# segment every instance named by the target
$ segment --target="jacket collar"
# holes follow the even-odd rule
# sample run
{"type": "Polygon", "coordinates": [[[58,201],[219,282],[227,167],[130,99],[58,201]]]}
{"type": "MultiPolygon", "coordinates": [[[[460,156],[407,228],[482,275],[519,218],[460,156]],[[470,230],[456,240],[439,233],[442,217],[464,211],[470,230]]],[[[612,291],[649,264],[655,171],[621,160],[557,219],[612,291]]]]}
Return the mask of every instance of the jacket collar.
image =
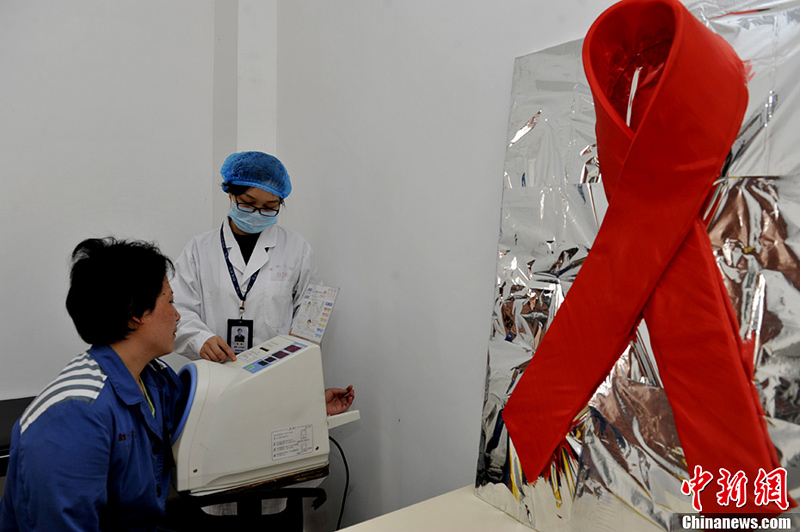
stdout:
{"type": "Polygon", "coordinates": [[[124,403],[130,406],[138,403],[144,400],[138,385],[120,357],[110,346],[105,345],[103,346],[93,346],[89,349],[89,353],[97,362],[103,371],[108,377],[117,394],[124,403]]]}
{"type": "Polygon", "coordinates": [[[118,398],[126,405],[132,407],[137,406],[149,429],[158,436],[162,437],[162,427],[155,421],[161,418],[163,414],[157,392],[158,386],[149,363],[142,372],[141,377],[147,388],[156,411],[155,417],[151,414],[150,407],[144,397],[137,383],[117,353],[109,346],[104,345],[100,346],[93,346],[89,349],[89,353],[107,376],[118,398]]]}
{"type": "Polygon", "coordinates": [[[229,220],[227,216],[222,227],[226,247],[228,250],[230,263],[242,276],[242,282],[243,282],[263,267],[269,261],[268,250],[276,245],[278,236],[278,229],[277,224],[273,225],[262,231],[248,263],[245,263],[238,245],[236,245],[235,237],[231,228],[229,220]]]}

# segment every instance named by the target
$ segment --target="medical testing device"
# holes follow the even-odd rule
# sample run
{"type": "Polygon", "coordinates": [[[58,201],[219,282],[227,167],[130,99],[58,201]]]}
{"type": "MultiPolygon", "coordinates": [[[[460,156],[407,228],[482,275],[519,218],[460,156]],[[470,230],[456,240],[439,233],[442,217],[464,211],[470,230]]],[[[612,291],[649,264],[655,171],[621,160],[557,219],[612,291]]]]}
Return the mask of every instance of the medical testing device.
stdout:
{"type": "Polygon", "coordinates": [[[262,483],[325,468],[328,464],[329,448],[328,429],[359,419],[359,411],[353,410],[334,416],[327,416],[320,347],[315,343],[283,334],[237,355],[237,360],[222,364],[201,360],[194,361],[180,368],[179,375],[188,393],[187,404],[173,439],[175,490],[196,495],[204,495],[262,483]]]}

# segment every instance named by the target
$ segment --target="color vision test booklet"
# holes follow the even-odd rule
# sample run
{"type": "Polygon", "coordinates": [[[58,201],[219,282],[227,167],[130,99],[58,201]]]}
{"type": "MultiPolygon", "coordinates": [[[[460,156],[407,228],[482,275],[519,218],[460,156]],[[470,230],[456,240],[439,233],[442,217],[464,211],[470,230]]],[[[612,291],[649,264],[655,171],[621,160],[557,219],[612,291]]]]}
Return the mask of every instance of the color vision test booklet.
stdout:
{"type": "Polygon", "coordinates": [[[294,336],[308,340],[317,344],[321,342],[339,291],[339,287],[329,287],[321,285],[309,285],[303,297],[302,302],[294,318],[290,334],[294,336]]]}

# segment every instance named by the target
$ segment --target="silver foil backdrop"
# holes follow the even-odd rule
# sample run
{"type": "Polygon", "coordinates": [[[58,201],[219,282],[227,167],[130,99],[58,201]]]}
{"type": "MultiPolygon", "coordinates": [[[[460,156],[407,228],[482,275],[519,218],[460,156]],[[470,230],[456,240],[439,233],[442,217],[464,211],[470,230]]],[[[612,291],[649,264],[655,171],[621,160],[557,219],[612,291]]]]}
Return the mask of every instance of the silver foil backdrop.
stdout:
{"type": "MultiPolygon", "coordinates": [[[[508,133],[493,328],[490,340],[476,494],[539,531],[667,531],[675,513],[693,513],[690,498],[680,492],[681,481],[690,477],[648,339],[646,324],[594,395],[568,439],[570,445],[557,450],[550,471],[534,484],[523,483],[519,463],[502,421],[501,411],[591,248],[607,205],[600,180],[602,163],[596,159],[593,104],[581,63],[581,41],[575,41],[516,59],[508,133]]],[[[694,3],[686,7],[710,28],[728,41],[751,70],[749,107],[740,134],[719,179],[713,204],[707,213],[714,252],[739,319],[742,338],[756,338],[755,376],[773,442],[788,473],[789,491],[800,500],[800,145],[800,34],[800,0],[784,2],[726,1],[694,3]]],[[[569,373],[550,377],[570,380],[569,373]]],[[[797,528],[800,516],[790,515],[797,528]]],[[[597,312],[603,312],[602,300],[597,302],[597,312]]]]}

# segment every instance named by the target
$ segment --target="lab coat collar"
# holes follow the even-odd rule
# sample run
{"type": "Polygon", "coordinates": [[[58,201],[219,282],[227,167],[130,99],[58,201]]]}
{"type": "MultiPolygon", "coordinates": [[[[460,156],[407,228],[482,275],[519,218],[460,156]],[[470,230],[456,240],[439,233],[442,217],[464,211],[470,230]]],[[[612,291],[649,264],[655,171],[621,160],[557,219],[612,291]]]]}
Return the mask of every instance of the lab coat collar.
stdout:
{"type": "Polygon", "coordinates": [[[278,229],[277,224],[273,225],[262,231],[251,256],[249,262],[245,265],[239,246],[236,244],[235,237],[231,228],[229,220],[227,218],[223,224],[223,233],[231,264],[236,270],[242,274],[241,282],[244,283],[251,276],[262,268],[268,261],[268,249],[276,245],[278,237],[278,229]]]}

